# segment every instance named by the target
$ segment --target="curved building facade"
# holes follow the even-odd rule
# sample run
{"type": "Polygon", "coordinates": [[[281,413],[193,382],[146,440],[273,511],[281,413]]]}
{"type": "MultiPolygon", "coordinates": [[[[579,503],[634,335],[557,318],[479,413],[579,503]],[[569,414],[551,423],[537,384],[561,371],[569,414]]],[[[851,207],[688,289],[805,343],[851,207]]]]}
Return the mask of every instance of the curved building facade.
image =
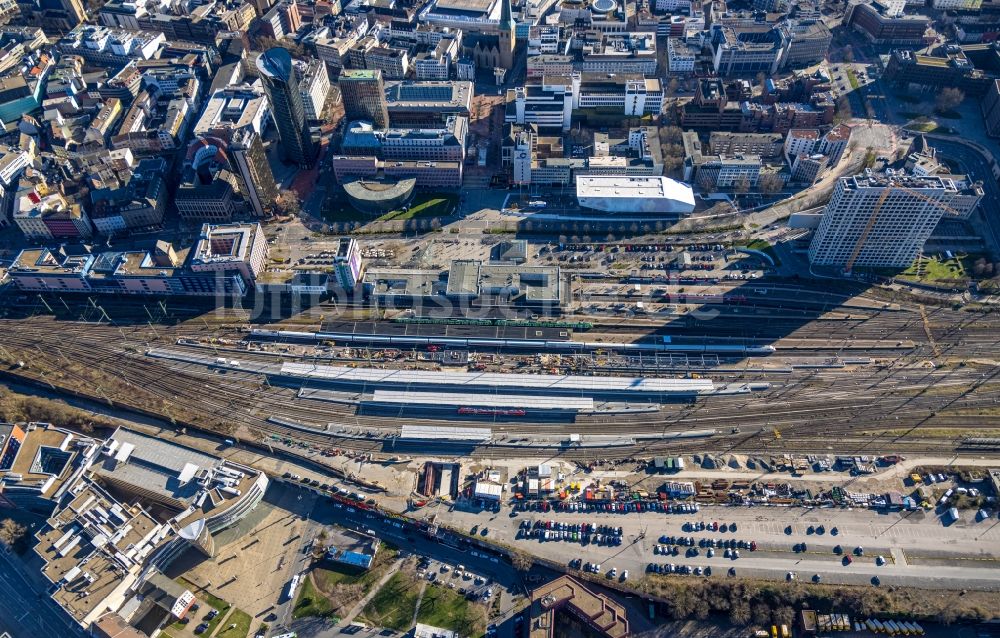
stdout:
{"type": "Polygon", "coordinates": [[[579,176],[576,181],[576,194],[580,206],[603,212],[625,214],[685,216],[693,212],[695,205],[693,190],[687,184],[660,176],[638,177],[614,176],[579,176]]]}
{"type": "Polygon", "coordinates": [[[377,182],[361,180],[352,181],[343,185],[346,194],[352,206],[358,211],[370,216],[380,216],[390,211],[398,209],[405,205],[412,197],[416,182],[416,178],[408,178],[393,182],[377,182]]]}

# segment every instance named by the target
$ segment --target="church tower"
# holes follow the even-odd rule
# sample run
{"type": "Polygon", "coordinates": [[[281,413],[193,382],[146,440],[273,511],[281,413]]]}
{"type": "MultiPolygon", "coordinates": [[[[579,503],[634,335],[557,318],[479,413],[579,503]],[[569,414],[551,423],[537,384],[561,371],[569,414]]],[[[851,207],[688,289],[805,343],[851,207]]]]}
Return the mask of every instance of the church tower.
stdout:
{"type": "Polygon", "coordinates": [[[510,0],[502,0],[502,9],[499,27],[499,40],[500,66],[511,71],[513,64],[513,55],[516,44],[516,24],[512,17],[512,13],[510,0]]]}

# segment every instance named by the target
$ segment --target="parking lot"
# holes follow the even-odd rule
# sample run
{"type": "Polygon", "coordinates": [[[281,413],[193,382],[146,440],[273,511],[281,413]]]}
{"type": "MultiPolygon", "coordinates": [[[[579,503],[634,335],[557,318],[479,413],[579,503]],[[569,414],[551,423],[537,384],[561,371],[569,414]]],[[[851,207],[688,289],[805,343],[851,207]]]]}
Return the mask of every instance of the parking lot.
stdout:
{"type": "Polygon", "coordinates": [[[491,600],[498,588],[489,576],[477,573],[461,563],[452,564],[420,555],[417,568],[417,575],[427,580],[457,591],[471,601],[476,600],[486,603],[491,600]]]}
{"type": "MultiPolygon", "coordinates": [[[[916,585],[926,584],[930,578],[939,585],[994,590],[1000,587],[997,570],[1000,560],[1000,528],[994,520],[944,527],[935,515],[923,512],[877,513],[871,511],[806,508],[743,508],[704,506],[696,513],[667,514],[658,510],[626,513],[592,512],[510,512],[507,517],[497,516],[490,522],[490,534],[502,542],[511,542],[533,553],[566,564],[573,560],[572,567],[608,576],[614,568],[617,580],[628,569],[630,580],[648,572],[699,575],[703,577],[750,576],[777,579],[805,579],[828,583],[916,585]],[[597,542],[598,529],[614,528],[611,541],[597,542]]],[[[456,527],[468,527],[483,516],[457,510],[440,515],[456,527]]]]}

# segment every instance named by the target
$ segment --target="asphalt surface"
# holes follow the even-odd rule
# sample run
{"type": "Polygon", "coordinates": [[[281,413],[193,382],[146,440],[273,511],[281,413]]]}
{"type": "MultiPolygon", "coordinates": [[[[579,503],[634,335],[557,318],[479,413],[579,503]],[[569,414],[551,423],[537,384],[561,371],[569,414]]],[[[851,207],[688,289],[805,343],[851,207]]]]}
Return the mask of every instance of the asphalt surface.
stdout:
{"type": "Polygon", "coordinates": [[[26,576],[24,567],[17,558],[0,551],[0,631],[6,631],[14,638],[55,638],[60,637],[75,638],[84,636],[84,632],[42,591],[26,576]]]}
{"type": "MultiPolygon", "coordinates": [[[[463,564],[466,570],[490,579],[487,585],[493,588],[495,596],[501,596],[501,618],[509,618],[514,595],[525,594],[525,588],[519,576],[512,566],[497,556],[471,546],[466,540],[443,531],[437,537],[417,531],[401,522],[383,517],[379,514],[319,498],[309,516],[311,520],[324,525],[334,524],[364,532],[372,531],[381,539],[404,551],[428,557],[436,563],[440,572],[440,563],[451,567],[463,564]]],[[[293,631],[310,625],[312,621],[294,622],[286,621],[282,624],[293,631]]],[[[513,638],[502,622],[498,627],[498,638],[513,638]]],[[[326,635],[335,630],[329,630],[319,635],[326,635]]]]}
{"type": "Polygon", "coordinates": [[[1000,193],[1000,189],[986,160],[980,153],[973,149],[960,143],[948,141],[937,138],[928,139],[930,145],[952,160],[975,181],[981,182],[984,189],[984,196],[979,207],[986,220],[985,228],[976,229],[986,234],[987,242],[995,252],[1000,246],[1000,193]]]}
{"type": "Polygon", "coordinates": [[[882,514],[866,510],[719,507],[705,506],[697,514],[630,513],[626,514],[523,512],[512,518],[506,508],[499,514],[439,510],[440,519],[459,529],[488,524],[492,538],[539,556],[564,563],[574,558],[600,563],[604,575],[614,566],[620,572],[629,569],[630,581],[644,574],[649,563],[712,567],[714,578],[724,578],[731,566],[741,575],[781,580],[792,570],[800,580],[810,580],[818,573],[822,582],[866,585],[877,575],[883,584],[929,588],[1000,590],[1000,526],[995,519],[973,523],[971,511],[964,514],[965,522],[946,527],[932,512],[882,514]],[[517,530],[523,519],[619,526],[623,528],[622,545],[613,546],[515,538],[517,530]],[[698,547],[698,556],[687,556],[689,547],[680,547],[679,556],[659,555],[654,549],[662,535],[694,537],[696,544],[703,538],[755,540],[759,548],[754,552],[740,549],[740,559],[725,559],[723,549],[716,549],[714,558],[707,557],[707,549],[698,547]],[[737,533],[685,530],[685,522],[738,522],[737,533]],[[852,558],[852,565],[843,565],[843,556],[833,550],[839,545],[845,554],[859,546],[864,548],[864,556],[852,558]],[[825,525],[826,534],[808,533],[808,526],[825,525]],[[794,545],[805,542],[806,552],[795,552],[794,545]],[[879,566],[874,559],[881,554],[888,564],[879,566]],[[836,537],[828,532],[838,526],[836,537]]]}

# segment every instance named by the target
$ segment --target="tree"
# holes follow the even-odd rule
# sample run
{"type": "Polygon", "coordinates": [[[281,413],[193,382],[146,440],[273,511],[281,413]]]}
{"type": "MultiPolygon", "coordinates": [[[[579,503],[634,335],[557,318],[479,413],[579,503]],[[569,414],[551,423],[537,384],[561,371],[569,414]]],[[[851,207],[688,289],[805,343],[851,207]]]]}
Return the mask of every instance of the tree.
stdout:
{"type": "Polygon", "coordinates": [[[973,268],[973,272],[975,276],[980,277],[985,273],[987,263],[985,258],[980,258],[975,261],[973,268]]]}
{"type": "Polygon", "coordinates": [[[11,519],[4,519],[0,524],[0,542],[8,547],[12,547],[19,543],[25,536],[27,530],[24,526],[11,519]]]}
{"type": "Polygon", "coordinates": [[[290,190],[281,190],[277,198],[276,203],[284,214],[293,215],[298,215],[301,211],[301,202],[297,192],[290,190]]]}
{"type": "Polygon", "coordinates": [[[763,626],[770,624],[771,616],[770,609],[768,605],[762,602],[758,602],[751,605],[753,624],[763,626]]]}
{"type": "Polygon", "coordinates": [[[722,200],[714,205],[705,212],[705,216],[709,217],[722,215],[733,212],[732,206],[728,201],[722,200]]]}
{"type": "Polygon", "coordinates": [[[871,168],[874,164],[877,158],[873,147],[867,147],[865,156],[863,162],[863,168],[871,168]]]}
{"type": "Polygon", "coordinates": [[[849,98],[845,95],[844,95],[837,99],[834,117],[835,121],[839,123],[850,119],[853,115],[853,114],[849,98]]]}
{"type": "Polygon", "coordinates": [[[660,127],[659,134],[662,143],[675,144],[681,144],[683,140],[683,131],[680,127],[672,125],[660,127]]]}
{"type": "Polygon", "coordinates": [[[292,57],[301,58],[306,58],[306,51],[304,46],[288,39],[277,39],[266,36],[259,36],[253,43],[254,50],[265,51],[271,48],[276,47],[284,48],[289,51],[292,57]]]}
{"type": "Polygon", "coordinates": [[[685,159],[683,146],[676,143],[665,143],[661,145],[662,153],[662,162],[665,172],[670,172],[680,168],[683,164],[685,159]]]}
{"type": "Polygon", "coordinates": [[[743,601],[739,601],[732,605],[729,616],[730,622],[735,625],[746,626],[751,621],[751,610],[749,604],[743,601]]]}
{"type": "Polygon", "coordinates": [[[854,61],[855,58],[852,45],[848,44],[843,48],[842,55],[844,62],[850,63],[854,61]]]}
{"type": "Polygon", "coordinates": [[[965,99],[965,95],[963,91],[957,88],[951,87],[946,87],[939,92],[935,100],[935,111],[939,113],[945,113],[953,110],[959,106],[965,99]]]}
{"type": "Polygon", "coordinates": [[[747,177],[743,176],[734,182],[732,186],[734,193],[744,193],[748,192],[751,184],[747,177]]]}
{"type": "Polygon", "coordinates": [[[792,624],[794,620],[794,611],[789,605],[782,605],[774,610],[774,619],[777,624],[792,624]]]}
{"type": "Polygon", "coordinates": [[[517,551],[512,551],[510,555],[512,565],[518,572],[527,572],[532,568],[534,561],[530,555],[526,553],[517,551]]]}
{"type": "Polygon", "coordinates": [[[772,172],[768,172],[761,176],[758,182],[758,187],[761,193],[771,194],[779,192],[783,186],[783,181],[778,173],[772,172]]]}

